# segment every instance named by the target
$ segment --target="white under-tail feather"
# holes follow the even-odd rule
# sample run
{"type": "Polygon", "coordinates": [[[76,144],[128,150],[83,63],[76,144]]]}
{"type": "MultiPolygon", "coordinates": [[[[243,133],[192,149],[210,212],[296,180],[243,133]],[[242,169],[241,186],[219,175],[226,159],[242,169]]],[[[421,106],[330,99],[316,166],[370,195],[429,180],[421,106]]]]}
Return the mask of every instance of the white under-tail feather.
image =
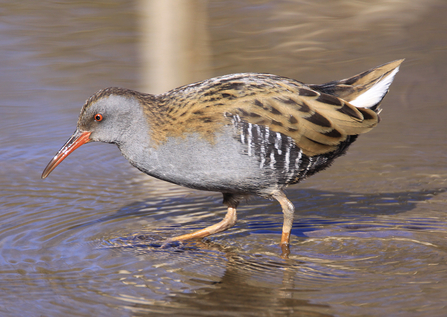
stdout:
{"type": "Polygon", "coordinates": [[[389,87],[393,81],[395,76],[399,70],[399,65],[389,74],[385,77],[376,82],[372,87],[361,94],[353,100],[349,103],[357,107],[366,108],[370,108],[378,104],[384,97],[388,91],[389,87]]]}

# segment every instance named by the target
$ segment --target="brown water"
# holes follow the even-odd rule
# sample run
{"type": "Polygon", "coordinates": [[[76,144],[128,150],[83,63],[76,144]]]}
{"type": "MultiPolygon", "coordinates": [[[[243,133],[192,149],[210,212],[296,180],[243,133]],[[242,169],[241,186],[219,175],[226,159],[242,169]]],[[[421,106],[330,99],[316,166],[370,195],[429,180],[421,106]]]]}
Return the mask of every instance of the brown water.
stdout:
{"type": "Polygon", "coordinates": [[[361,137],[333,167],[286,191],[297,210],[293,231],[290,260],[281,259],[278,245],[282,221],[279,204],[256,198],[241,205],[238,224],[231,230],[208,239],[160,249],[160,240],[218,222],[224,214],[220,194],[193,191],[152,179],[133,169],[112,145],[90,144],[77,150],[45,180],[39,179],[43,168],[75,129],[77,116],[84,100],[97,90],[110,85],[144,89],[142,69],[151,69],[151,65],[142,65],[142,4],[123,1],[76,1],[2,1],[0,27],[0,316],[156,316],[164,314],[193,316],[447,316],[447,123],[447,74],[447,4],[443,1],[221,1],[195,2],[203,9],[201,46],[206,50],[206,70],[190,76],[216,75],[244,71],[267,72],[292,77],[311,84],[344,78],[391,60],[407,58],[383,105],[382,122],[370,133],[361,137]]]}

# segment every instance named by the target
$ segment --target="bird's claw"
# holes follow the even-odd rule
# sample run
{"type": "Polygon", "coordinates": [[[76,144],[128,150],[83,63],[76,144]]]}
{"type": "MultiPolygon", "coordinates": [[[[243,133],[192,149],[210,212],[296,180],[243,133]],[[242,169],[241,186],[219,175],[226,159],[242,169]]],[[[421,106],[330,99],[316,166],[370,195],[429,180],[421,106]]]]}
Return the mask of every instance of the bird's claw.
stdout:
{"type": "Polygon", "coordinates": [[[281,256],[279,256],[283,259],[287,259],[289,258],[290,250],[289,243],[281,243],[280,245],[281,249],[282,253],[281,251],[281,256]]]}
{"type": "Polygon", "coordinates": [[[183,246],[183,242],[178,240],[174,240],[170,238],[167,238],[162,244],[160,248],[163,249],[165,249],[171,247],[179,247],[183,246]]]}

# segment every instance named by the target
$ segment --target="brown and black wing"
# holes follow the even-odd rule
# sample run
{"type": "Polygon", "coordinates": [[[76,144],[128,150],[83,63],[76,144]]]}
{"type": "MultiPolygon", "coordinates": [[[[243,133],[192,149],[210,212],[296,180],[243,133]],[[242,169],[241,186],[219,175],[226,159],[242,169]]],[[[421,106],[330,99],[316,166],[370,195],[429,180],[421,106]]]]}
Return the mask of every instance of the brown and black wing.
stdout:
{"type": "Polygon", "coordinates": [[[227,109],[227,113],[238,117],[241,121],[268,128],[271,132],[277,132],[291,139],[302,151],[306,156],[313,156],[328,153],[336,150],[339,145],[346,140],[348,136],[361,134],[370,131],[378,122],[378,116],[373,110],[357,108],[338,98],[303,87],[298,89],[295,93],[289,92],[283,92],[279,94],[270,94],[266,96],[257,95],[253,98],[249,98],[233,105],[232,109],[227,109]]]}
{"type": "Polygon", "coordinates": [[[261,74],[235,74],[183,87],[169,94],[169,103],[166,109],[164,123],[157,128],[157,135],[167,137],[180,137],[188,133],[198,133],[211,140],[222,125],[228,125],[233,116],[237,116],[241,121],[263,127],[273,132],[277,132],[289,138],[308,156],[312,156],[331,152],[350,135],[356,135],[367,132],[377,124],[378,116],[373,110],[357,108],[339,98],[313,90],[299,82],[278,76],[261,74]]]}

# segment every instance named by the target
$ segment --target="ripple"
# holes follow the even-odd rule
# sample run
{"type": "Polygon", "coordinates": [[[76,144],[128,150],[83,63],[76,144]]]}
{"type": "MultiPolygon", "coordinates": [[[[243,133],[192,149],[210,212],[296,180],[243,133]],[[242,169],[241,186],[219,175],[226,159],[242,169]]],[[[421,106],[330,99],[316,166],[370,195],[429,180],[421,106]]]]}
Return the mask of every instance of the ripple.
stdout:
{"type": "Polygon", "coordinates": [[[74,130],[80,107],[89,93],[109,85],[119,85],[131,88],[137,85],[136,45],[140,34],[135,23],[138,9],[128,3],[32,2],[4,1],[1,28],[2,57],[0,121],[0,282],[2,315],[156,316],[170,314],[176,316],[331,316],[405,316],[410,315],[443,316],[445,312],[445,293],[447,240],[446,195],[445,99],[442,93],[445,83],[445,6],[438,1],[379,1],[375,3],[342,0],[337,2],[321,1],[216,1],[207,3],[209,44],[213,57],[212,73],[219,74],[244,71],[270,72],[313,82],[342,78],[392,59],[407,57],[384,108],[383,120],[378,128],[363,137],[330,169],[297,186],[289,188],[287,194],[296,207],[290,259],[281,259],[279,245],[283,216],[278,203],[257,199],[242,203],[238,211],[238,224],[229,231],[205,239],[161,247],[166,238],[217,223],[226,213],[220,194],[202,193],[154,180],[134,170],[113,145],[90,144],[78,149],[44,181],[39,178],[43,168],[74,130]]]}

